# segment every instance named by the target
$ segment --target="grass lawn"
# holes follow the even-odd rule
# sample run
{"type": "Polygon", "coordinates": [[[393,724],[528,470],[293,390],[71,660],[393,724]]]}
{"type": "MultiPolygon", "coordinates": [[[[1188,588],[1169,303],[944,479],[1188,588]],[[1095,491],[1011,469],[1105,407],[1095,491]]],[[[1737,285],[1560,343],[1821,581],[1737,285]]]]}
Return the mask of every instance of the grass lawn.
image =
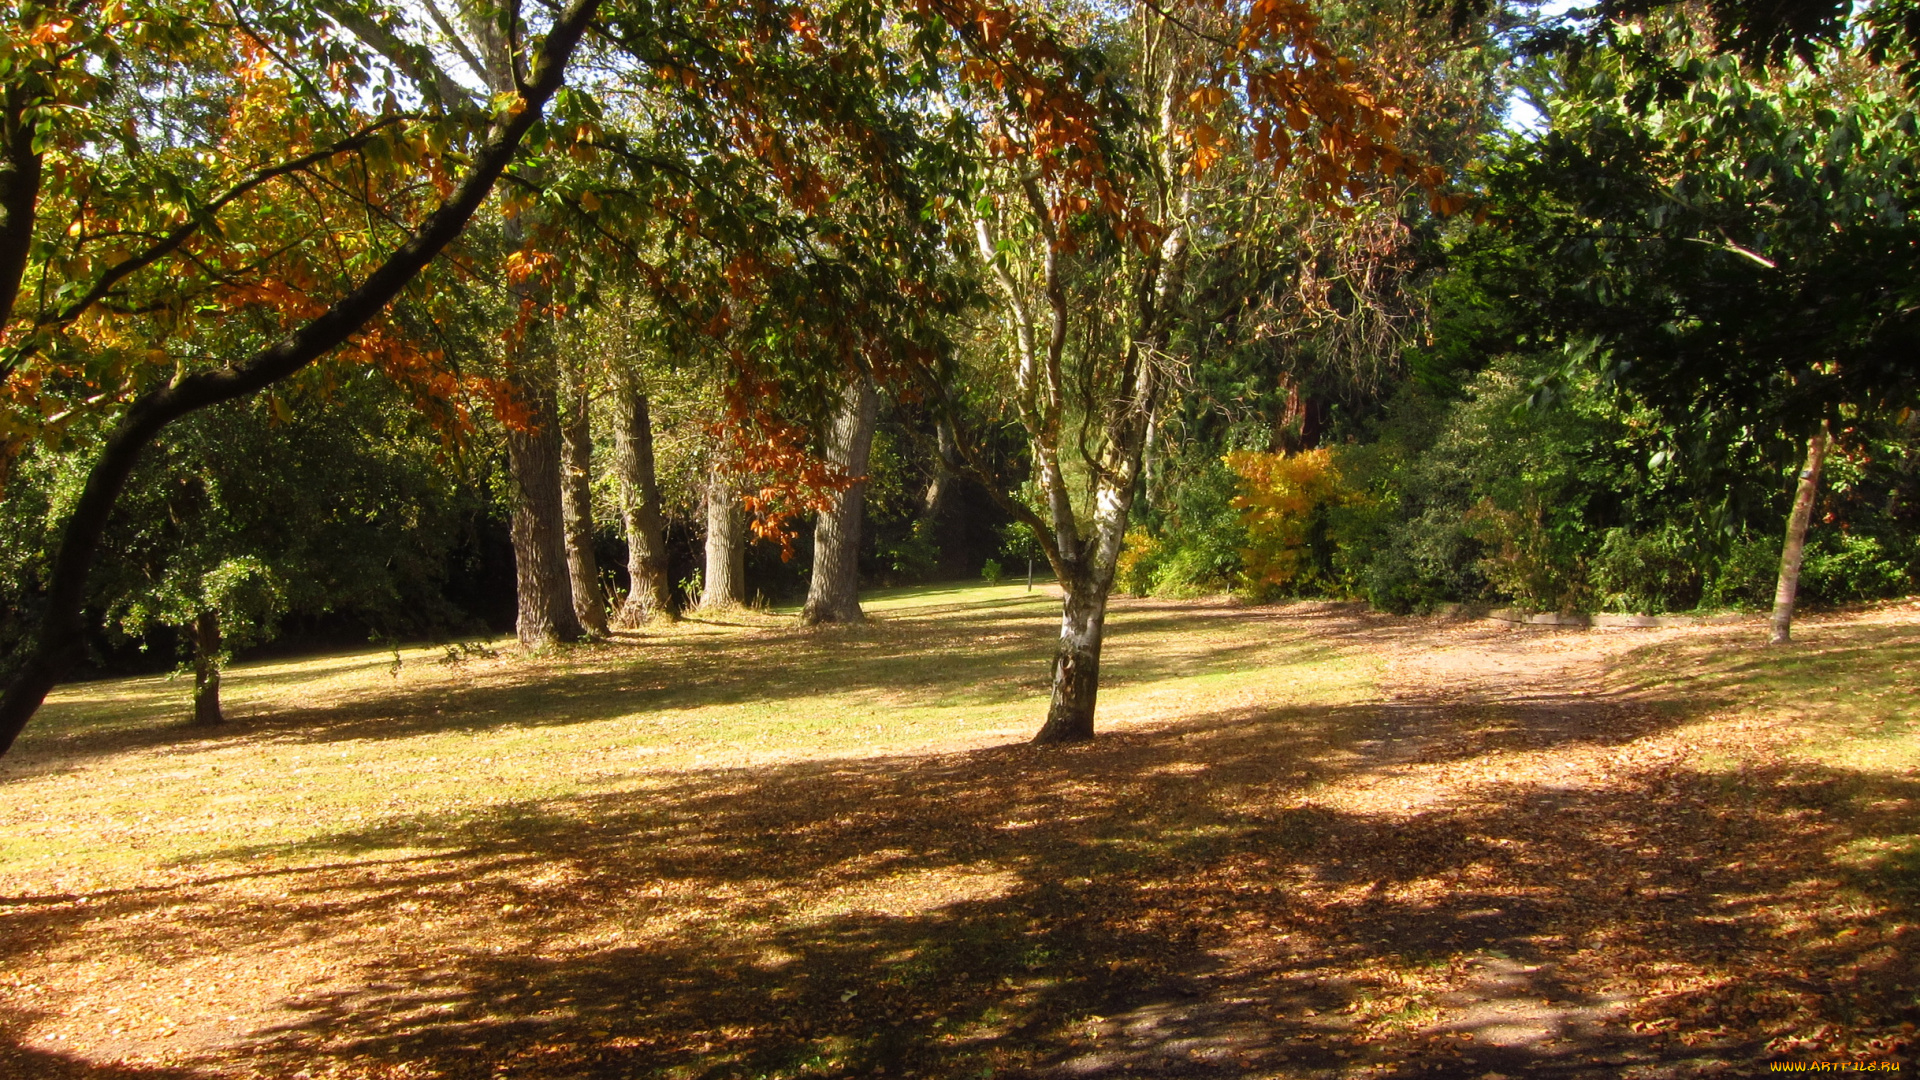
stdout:
{"type": "Polygon", "coordinates": [[[1096,743],[1046,751],[1024,745],[1043,714],[1058,598],[1017,585],[899,589],[867,596],[868,625],[808,631],[780,612],[697,619],[539,658],[422,648],[241,665],[227,679],[228,726],[185,728],[189,686],[161,678],[75,684],[58,691],[0,770],[0,1076],[42,1077],[523,1077],[1693,1075],[1855,1054],[1910,1063],[1917,983],[1920,608],[1896,605],[1805,623],[1792,650],[1766,650],[1754,626],[1652,631],[1566,631],[1368,615],[1344,606],[1122,601],[1111,618],[1096,743]]]}

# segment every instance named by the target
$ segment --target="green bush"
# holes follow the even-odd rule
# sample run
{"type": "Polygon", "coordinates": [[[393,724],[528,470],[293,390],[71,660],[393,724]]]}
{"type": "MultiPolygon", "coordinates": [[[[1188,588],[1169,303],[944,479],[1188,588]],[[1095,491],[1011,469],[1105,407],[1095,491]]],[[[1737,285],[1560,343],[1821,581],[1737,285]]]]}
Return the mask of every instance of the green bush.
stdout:
{"type": "Polygon", "coordinates": [[[932,577],[936,569],[939,556],[939,548],[933,537],[931,522],[917,522],[904,537],[896,541],[890,541],[882,537],[875,537],[875,555],[894,573],[909,581],[923,581],[932,577]]]}
{"type": "Polygon", "coordinates": [[[1811,600],[1833,603],[1867,600],[1900,595],[1912,587],[1911,556],[1901,557],[1877,537],[1829,530],[1810,536],[1801,576],[1801,595],[1811,600]]]}
{"type": "Polygon", "coordinates": [[[1189,597],[1224,592],[1232,588],[1241,568],[1248,535],[1232,502],[1236,494],[1236,477],[1218,458],[1180,462],[1165,483],[1169,506],[1159,515],[1129,530],[1116,573],[1116,586],[1134,595],[1189,597]]]}
{"type": "Polygon", "coordinates": [[[1559,532],[1549,527],[1545,510],[1538,498],[1529,492],[1522,509],[1511,510],[1498,506],[1491,497],[1485,498],[1465,516],[1472,533],[1487,546],[1478,565],[1494,588],[1523,609],[1570,612],[1584,609],[1592,598],[1585,556],[1559,532]]]}
{"type": "Polygon", "coordinates": [[[1693,609],[1700,604],[1703,588],[1699,545],[1672,524],[1655,531],[1637,535],[1625,527],[1608,530],[1590,564],[1591,583],[1601,609],[1646,614],[1693,609]]]}
{"type": "Polygon", "coordinates": [[[1222,571],[1221,562],[1214,553],[1201,546],[1190,546],[1175,549],[1160,563],[1155,574],[1152,591],[1153,595],[1176,598],[1192,598],[1222,592],[1228,579],[1222,571]]]}
{"type": "Polygon", "coordinates": [[[1700,606],[1707,608],[1761,609],[1771,605],[1777,584],[1782,542],[1781,538],[1750,534],[1733,541],[1713,564],[1704,587],[1700,606]]]}

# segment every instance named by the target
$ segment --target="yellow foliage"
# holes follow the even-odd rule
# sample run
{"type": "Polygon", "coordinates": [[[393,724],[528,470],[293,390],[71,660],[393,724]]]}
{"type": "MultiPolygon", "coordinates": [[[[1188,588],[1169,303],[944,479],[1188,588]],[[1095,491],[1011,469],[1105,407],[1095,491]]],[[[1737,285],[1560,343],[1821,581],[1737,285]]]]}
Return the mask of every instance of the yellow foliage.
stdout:
{"type": "Polygon", "coordinates": [[[1322,448],[1293,454],[1235,451],[1223,459],[1239,478],[1241,493],[1230,504],[1240,511],[1250,544],[1243,552],[1243,584],[1248,591],[1261,596],[1296,584],[1312,573],[1310,543],[1314,524],[1325,509],[1358,501],[1358,494],[1343,479],[1329,449],[1322,448]]]}
{"type": "Polygon", "coordinates": [[[1160,543],[1143,528],[1135,527],[1126,533],[1116,564],[1115,582],[1127,593],[1137,596],[1146,596],[1151,592],[1153,585],[1152,576],[1160,555],[1160,543]]]}

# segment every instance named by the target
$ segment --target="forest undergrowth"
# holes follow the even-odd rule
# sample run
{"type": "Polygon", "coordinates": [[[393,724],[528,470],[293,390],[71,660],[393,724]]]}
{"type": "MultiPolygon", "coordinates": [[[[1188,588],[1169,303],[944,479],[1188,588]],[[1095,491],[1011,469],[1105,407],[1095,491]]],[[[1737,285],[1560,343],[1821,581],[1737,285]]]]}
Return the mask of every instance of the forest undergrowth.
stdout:
{"type": "Polygon", "coordinates": [[[1366,613],[1353,605],[1119,601],[1107,650],[1100,739],[1068,750],[1024,745],[1045,702],[1058,595],[993,586],[882,593],[864,626],[807,631],[778,611],[685,622],[528,659],[481,644],[238,665],[227,675],[229,725],[211,732],[182,725],[190,686],[153,678],[63,687],[0,770],[0,1074],[51,1078],[380,1077],[1670,1076],[1763,1074],[1771,1061],[1914,1062],[1920,799],[1920,604],[1908,600],[1803,620],[1789,649],[1767,649],[1760,623],[1654,630],[1575,630],[1366,613]]]}

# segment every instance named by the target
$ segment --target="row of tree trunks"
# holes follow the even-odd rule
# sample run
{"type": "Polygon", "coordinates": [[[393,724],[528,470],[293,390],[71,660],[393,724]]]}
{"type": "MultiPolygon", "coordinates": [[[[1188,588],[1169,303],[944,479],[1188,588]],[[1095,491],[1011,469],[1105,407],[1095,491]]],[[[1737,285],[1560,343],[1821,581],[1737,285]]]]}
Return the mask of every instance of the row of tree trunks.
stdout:
{"type": "Polygon", "coordinates": [[[858,599],[859,577],[858,558],[864,514],[864,494],[879,400],[871,379],[863,376],[848,383],[828,433],[827,454],[829,461],[857,480],[834,498],[831,509],[820,512],[814,535],[814,559],[807,598],[802,609],[803,624],[860,622],[864,617],[858,599]]]}
{"type": "Polygon", "coordinates": [[[655,618],[674,618],[677,614],[671,591],[663,512],[656,474],[649,398],[631,378],[622,378],[615,388],[620,397],[614,410],[614,466],[623,524],[628,544],[629,592],[614,620],[617,626],[630,629],[655,618]]]}
{"type": "Polygon", "coordinates": [[[562,429],[562,514],[572,605],[577,620],[588,636],[604,637],[608,630],[606,604],[600,581],[594,541],[595,531],[592,509],[592,440],[589,408],[591,391],[577,371],[567,387],[568,409],[562,429]]]}
{"type": "MultiPolygon", "coordinates": [[[[508,431],[509,466],[513,479],[512,543],[515,551],[519,640],[530,649],[607,633],[610,625],[632,628],[654,618],[677,616],[669,575],[664,513],[656,473],[649,399],[630,372],[615,382],[613,467],[628,546],[629,591],[616,614],[609,620],[595,556],[591,488],[593,464],[589,390],[583,378],[568,379],[566,415],[562,416],[550,371],[547,378],[523,375],[517,383],[530,415],[525,429],[508,431]]],[[[704,589],[697,603],[704,608],[730,608],[745,603],[744,563],[746,524],[733,477],[717,465],[709,477],[704,589]]],[[[872,424],[869,418],[864,437],[870,444],[872,424]]]]}
{"type": "Polygon", "coordinates": [[[551,378],[521,378],[516,386],[528,411],[528,423],[521,429],[508,428],[506,439],[511,477],[511,536],[516,565],[517,637],[523,646],[536,650],[558,642],[580,641],[585,632],[575,612],[564,522],[561,470],[562,442],[555,389],[551,378]]]}
{"type": "Polygon", "coordinates": [[[718,610],[745,604],[745,538],[747,522],[734,486],[734,479],[720,462],[710,467],[706,492],[706,534],[704,552],[703,586],[698,605],[701,609],[718,610]]]}

